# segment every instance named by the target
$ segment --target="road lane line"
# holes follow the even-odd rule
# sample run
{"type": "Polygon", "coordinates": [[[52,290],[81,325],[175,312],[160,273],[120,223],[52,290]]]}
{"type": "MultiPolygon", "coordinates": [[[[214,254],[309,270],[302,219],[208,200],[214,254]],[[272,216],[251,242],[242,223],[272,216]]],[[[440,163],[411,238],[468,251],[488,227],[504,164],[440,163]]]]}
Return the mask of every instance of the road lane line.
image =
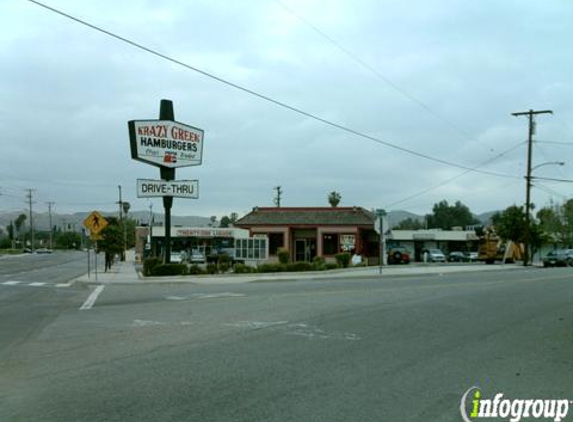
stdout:
{"type": "Polygon", "coordinates": [[[101,285],[97,287],[96,288],[90,295],[79,309],[82,310],[88,310],[92,308],[96,301],[98,297],[104,289],[106,287],[103,285],[101,285]]]}
{"type": "Polygon", "coordinates": [[[34,282],[27,284],[30,286],[43,286],[47,284],[48,283],[42,282],[34,282]]]}
{"type": "Polygon", "coordinates": [[[20,284],[20,281],[7,281],[2,283],[4,285],[15,285],[20,284]]]}
{"type": "Polygon", "coordinates": [[[56,284],[56,287],[59,288],[66,287],[70,287],[71,285],[71,283],[60,283],[56,284]]]}

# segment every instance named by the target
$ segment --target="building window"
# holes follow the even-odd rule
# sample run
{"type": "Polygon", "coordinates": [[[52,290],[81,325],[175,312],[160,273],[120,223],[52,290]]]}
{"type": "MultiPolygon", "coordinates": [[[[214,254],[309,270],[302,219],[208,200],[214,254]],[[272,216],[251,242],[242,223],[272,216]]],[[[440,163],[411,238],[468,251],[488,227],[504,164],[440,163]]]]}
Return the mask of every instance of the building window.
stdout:
{"type": "Polygon", "coordinates": [[[243,238],[235,240],[235,259],[242,260],[264,260],[268,259],[268,240],[265,236],[261,238],[243,238]]]}
{"type": "Polygon", "coordinates": [[[278,249],[283,248],[284,246],[284,233],[270,233],[268,234],[269,244],[269,254],[272,255],[277,255],[278,249]]]}
{"type": "Polygon", "coordinates": [[[338,234],[324,234],[323,237],[323,254],[326,255],[333,255],[339,252],[339,238],[338,234]]]}

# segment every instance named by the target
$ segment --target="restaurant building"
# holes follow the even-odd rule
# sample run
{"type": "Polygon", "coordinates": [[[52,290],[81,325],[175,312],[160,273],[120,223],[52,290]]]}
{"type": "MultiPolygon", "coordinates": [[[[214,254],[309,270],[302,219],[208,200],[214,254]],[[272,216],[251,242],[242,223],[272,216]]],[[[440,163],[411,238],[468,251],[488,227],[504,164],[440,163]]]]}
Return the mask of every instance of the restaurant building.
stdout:
{"type": "Polygon", "coordinates": [[[375,214],[361,207],[281,207],[277,208],[255,207],[252,211],[237,221],[233,226],[249,230],[250,236],[265,235],[269,240],[269,260],[277,260],[277,251],[282,248],[288,250],[291,261],[311,261],[317,256],[321,256],[329,260],[334,260],[334,255],[340,252],[348,252],[377,259],[379,251],[378,236],[374,229],[375,214]]]}

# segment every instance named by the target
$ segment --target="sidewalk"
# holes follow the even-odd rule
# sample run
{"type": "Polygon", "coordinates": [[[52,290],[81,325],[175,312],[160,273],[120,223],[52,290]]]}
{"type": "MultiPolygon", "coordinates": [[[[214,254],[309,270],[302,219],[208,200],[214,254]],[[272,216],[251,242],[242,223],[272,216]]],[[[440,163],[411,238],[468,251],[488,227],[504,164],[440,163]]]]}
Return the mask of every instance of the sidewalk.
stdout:
{"type": "MultiPolygon", "coordinates": [[[[381,275],[378,267],[362,267],[323,271],[282,273],[239,274],[228,274],[189,276],[144,277],[136,271],[133,251],[127,251],[125,262],[118,262],[113,265],[111,271],[104,272],[103,262],[98,264],[97,283],[106,284],[186,283],[201,284],[236,284],[267,281],[314,280],[395,276],[411,276],[433,274],[437,275],[465,272],[480,272],[523,269],[523,266],[516,264],[500,264],[490,265],[480,264],[444,266],[429,264],[397,266],[391,266],[383,267],[381,275]]],[[[91,271],[90,277],[86,274],[73,280],[82,283],[96,283],[95,272],[91,271]]]]}

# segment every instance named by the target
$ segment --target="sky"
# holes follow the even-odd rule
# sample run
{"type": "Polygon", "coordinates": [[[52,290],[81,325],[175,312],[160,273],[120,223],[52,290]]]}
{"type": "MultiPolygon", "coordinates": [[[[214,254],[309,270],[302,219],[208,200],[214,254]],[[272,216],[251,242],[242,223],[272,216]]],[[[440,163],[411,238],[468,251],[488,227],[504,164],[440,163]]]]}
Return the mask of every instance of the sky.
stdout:
{"type": "MultiPolygon", "coordinates": [[[[528,119],[510,114],[531,109],[554,111],[537,116],[532,158],[534,176],[573,180],[573,56],[569,47],[573,36],[573,2],[567,0],[529,1],[382,1],[245,0],[240,2],[204,0],[174,1],[47,0],[43,3],[222,79],[344,128],[350,132],[288,109],[126,44],[25,0],[0,1],[0,211],[27,210],[26,189],[33,189],[34,211],[46,212],[50,201],[56,213],[117,209],[119,187],[133,210],[162,211],[162,200],[137,198],[136,178],[159,179],[159,168],[131,159],[127,126],[129,120],[157,119],[161,98],[173,100],[176,120],[204,130],[203,165],[176,169],[176,179],[199,179],[200,199],[174,199],[173,215],[223,216],[235,212],[242,216],[256,206],[273,206],[276,185],[282,188],[281,206],[328,206],[327,197],[332,190],[341,193],[341,205],[427,213],[440,200],[461,201],[477,214],[525,202],[528,119]],[[463,170],[476,167],[493,175],[463,170]]],[[[571,198],[572,183],[535,180],[531,200],[539,207],[571,198]]]]}

